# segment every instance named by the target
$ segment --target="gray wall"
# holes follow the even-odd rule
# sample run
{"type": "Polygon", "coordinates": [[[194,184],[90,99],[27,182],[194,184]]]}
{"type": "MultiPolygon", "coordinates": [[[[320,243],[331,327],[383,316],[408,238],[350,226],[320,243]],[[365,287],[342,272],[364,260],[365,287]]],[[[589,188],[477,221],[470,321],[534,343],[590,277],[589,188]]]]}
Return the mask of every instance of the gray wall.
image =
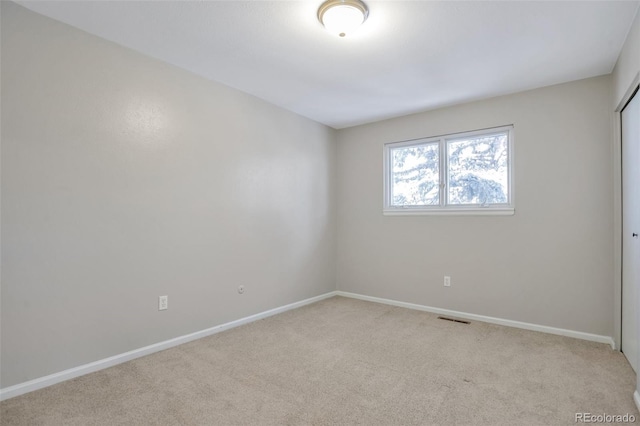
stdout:
{"type": "Polygon", "coordinates": [[[442,308],[609,336],[613,334],[613,251],[611,116],[610,102],[611,76],[604,76],[385,121],[344,130],[338,133],[338,233],[337,285],[340,290],[442,308]],[[515,182],[515,216],[382,216],[383,194],[382,157],[384,143],[484,128],[514,124],[515,182]],[[443,275],[451,275],[452,287],[443,287],[443,275]]]}
{"type": "Polygon", "coordinates": [[[614,87],[613,94],[614,108],[617,107],[631,87],[632,82],[637,77],[640,72],[640,9],[636,14],[635,18],[619,57],[612,73],[613,77],[614,87]]]}
{"type": "Polygon", "coordinates": [[[335,289],[334,189],[335,131],[219,84],[211,82],[31,12],[12,3],[2,2],[2,213],[1,388],[12,385],[327,292],[335,289]],[[169,295],[169,311],[158,312],[157,296],[169,295]],[[236,287],[245,284],[246,294],[238,295],[236,287]]]}

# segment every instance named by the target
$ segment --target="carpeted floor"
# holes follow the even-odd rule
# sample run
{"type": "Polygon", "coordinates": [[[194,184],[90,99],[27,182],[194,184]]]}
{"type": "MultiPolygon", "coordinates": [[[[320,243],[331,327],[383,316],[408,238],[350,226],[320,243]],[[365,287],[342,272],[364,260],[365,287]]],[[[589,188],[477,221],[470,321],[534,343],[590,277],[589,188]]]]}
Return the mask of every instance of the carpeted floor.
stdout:
{"type": "Polygon", "coordinates": [[[291,311],[0,403],[1,425],[333,425],[444,425],[463,424],[486,425],[538,425],[575,424],[575,412],[618,414],[632,413],[640,421],[632,396],[636,377],[623,355],[607,345],[477,322],[468,325],[439,320],[433,314],[345,298],[336,297],[291,311]]]}

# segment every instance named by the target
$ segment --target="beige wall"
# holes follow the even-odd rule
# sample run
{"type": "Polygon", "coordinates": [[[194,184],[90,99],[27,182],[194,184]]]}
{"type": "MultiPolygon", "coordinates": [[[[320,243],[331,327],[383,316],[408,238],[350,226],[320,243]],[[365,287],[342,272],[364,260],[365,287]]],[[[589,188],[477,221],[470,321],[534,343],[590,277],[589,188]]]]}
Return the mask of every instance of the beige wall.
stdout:
{"type": "Polygon", "coordinates": [[[610,104],[611,76],[603,76],[342,130],[338,134],[338,233],[337,284],[339,290],[477,314],[609,336],[613,335],[612,180],[611,125],[610,104]],[[514,124],[515,182],[515,216],[437,216],[399,217],[382,215],[382,159],[383,143],[504,125],[514,124]],[[443,275],[451,275],[452,287],[443,287],[443,275]]]}
{"type": "Polygon", "coordinates": [[[335,131],[246,95],[35,14],[12,3],[2,2],[2,317],[1,388],[12,385],[327,292],[335,289],[333,188],[335,153],[335,131]],[[169,295],[169,311],[158,312],[158,295],[169,295]],[[240,283],[247,288],[243,296],[235,291],[240,283]]]}

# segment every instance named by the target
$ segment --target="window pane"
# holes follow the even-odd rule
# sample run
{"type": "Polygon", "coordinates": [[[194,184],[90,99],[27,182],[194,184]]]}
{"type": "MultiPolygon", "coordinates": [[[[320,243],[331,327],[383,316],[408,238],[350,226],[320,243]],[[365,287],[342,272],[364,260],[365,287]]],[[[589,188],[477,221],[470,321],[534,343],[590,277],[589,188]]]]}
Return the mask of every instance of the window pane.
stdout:
{"type": "Polygon", "coordinates": [[[396,206],[412,206],[439,205],[439,143],[432,143],[416,146],[397,148],[391,150],[391,205],[396,206]]]}
{"type": "Polygon", "coordinates": [[[482,205],[508,203],[508,137],[506,133],[488,135],[451,141],[447,143],[449,168],[448,197],[448,203],[454,205],[477,204],[482,205]]]}

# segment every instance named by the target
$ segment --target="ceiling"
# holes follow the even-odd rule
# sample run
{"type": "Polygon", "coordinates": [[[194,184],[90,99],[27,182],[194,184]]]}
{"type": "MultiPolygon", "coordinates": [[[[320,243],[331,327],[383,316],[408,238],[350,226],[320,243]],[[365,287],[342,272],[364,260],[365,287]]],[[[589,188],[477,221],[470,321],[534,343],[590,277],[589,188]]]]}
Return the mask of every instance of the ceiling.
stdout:
{"type": "Polygon", "coordinates": [[[639,5],[639,1],[365,1],[370,9],[369,18],[354,36],[343,39],[325,32],[315,16],[321,0],[293,1],[17,1],[22,5],[34,11],[261,98],[274,104],[335,128],[341,128],[489,97],[610,73],[614,66],[639,5]]]}

